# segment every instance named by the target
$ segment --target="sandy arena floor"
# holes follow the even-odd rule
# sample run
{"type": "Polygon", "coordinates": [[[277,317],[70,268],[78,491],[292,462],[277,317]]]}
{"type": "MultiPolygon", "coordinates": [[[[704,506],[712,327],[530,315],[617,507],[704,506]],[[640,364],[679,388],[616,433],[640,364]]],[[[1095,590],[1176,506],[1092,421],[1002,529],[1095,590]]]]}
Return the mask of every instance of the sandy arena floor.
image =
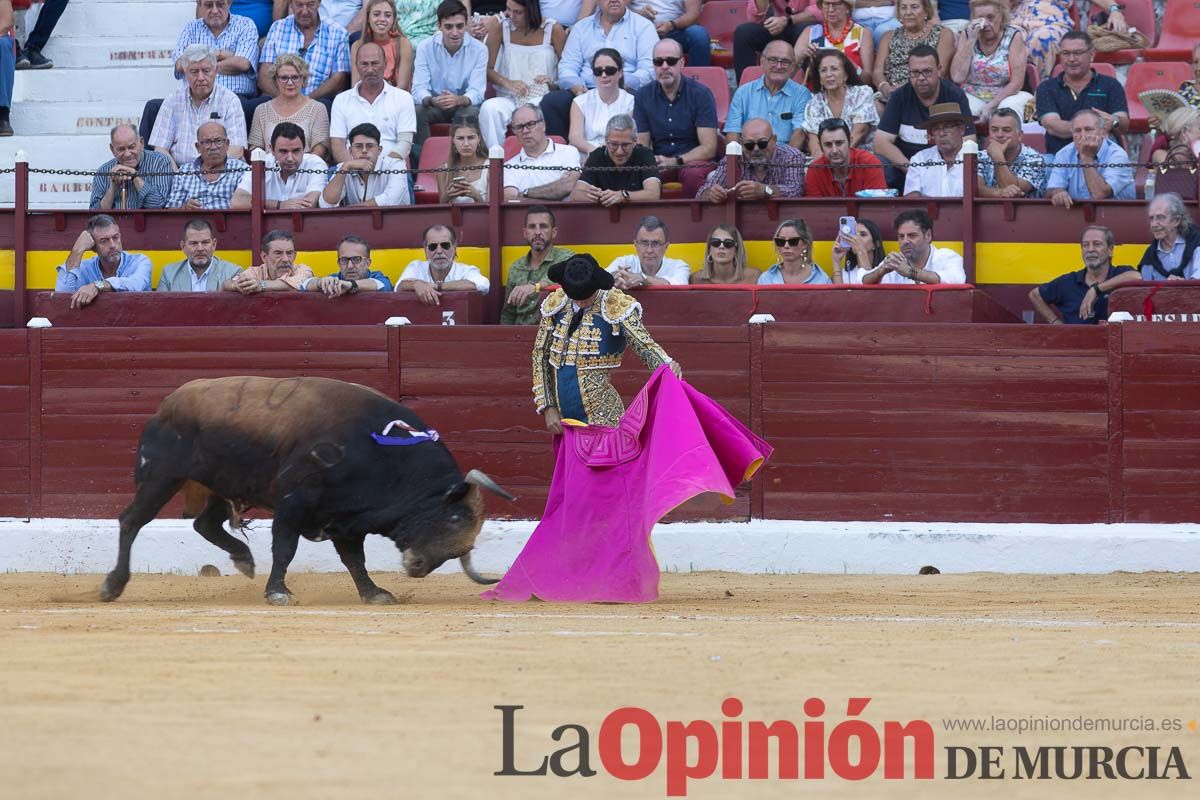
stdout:
{"type": "Polygon", "coordinates": [[[135,575],[124,597],[112,606],[88,601],[101,576],[0,574],[0,798],[256,798],[657,798],[667,796],[664,766],[642,782],[622,782],[604,772],[596,750],[601,721],[622,705],[642,706],[660,720],[722,720],[720,701],[733,694],[746,704],[740,720],[805,720],[802,703],[813,696],[827,702],[826,733],[845,718],[846,697],[873,698],[862,718],[872,721],[928,719],[936,736],[936,780],[847,780],[794,781],[692,780],[689,798],[773,797],[1195,797],[1197,781],[945,780],[947,746],[1136,745],[1179,747],[1189,773],[1200,779],[1200,735],[1186,725],[1200,717],[1200,575],[1014,576],[983,574],[920,577],[703,575],[666,575],[660,602],[647,606],[496,605],[476,600],[473,586],[459,575],[412,581],[393,574],[375,576],[383,587],[413,593],[407,604],[392,609],[361,606],[346,575],[291,575],[289,583],[304,605],[280,609],[262,603],[262,580],[135,575]],[[592,778],[502,777],[501,704],[517,704],[515,766],[529,770],[559,746],[549,736],[555,726],[576,722],[590,731],[592,778]],[[1180,732],[949,733],[941,722],[948,718],[1179,718],[1180,732]]]}

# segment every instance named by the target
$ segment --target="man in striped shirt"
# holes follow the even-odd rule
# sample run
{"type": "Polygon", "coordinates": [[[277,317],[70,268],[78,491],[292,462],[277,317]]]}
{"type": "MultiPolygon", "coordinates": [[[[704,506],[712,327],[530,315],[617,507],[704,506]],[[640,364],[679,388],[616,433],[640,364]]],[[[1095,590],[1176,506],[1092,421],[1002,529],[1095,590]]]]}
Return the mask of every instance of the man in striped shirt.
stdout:
{"type": "Polygon", "coordinates": [[[172,56],[175,60],[175,74],[178,79],[183,77],[184,67],[181,62],[181,56],[188,47],[195,44],[205,45],[216,51],[217,65],[217,83],[241,96],[250,97],[257,95],[256,72],[258,57],[258,34],[254,22],[245,16],[230,14],[230,0],[201,0],[198,4],[201,16],[188,22],[181,30],[172,56]]]}
{"type": "Polygon", "coordinates": [[[154,124],[149,143],[154,149],[168,154],[176,165],[188,163],[199,155],[195,145],[198,129],[207,122],[217,122],[223,126],[229,138],[229,156],[241,158],[247,142],[247,125],[240,101],[232,91],[216,83],[217,57],[214,51],[202,45],[192,45],[185,50],[181,58],[187,83],[166,98],[154,124]]]}
{"type": "Polygon", "coordinates": [[[144,144],[135,127],[129,124],[121,124],[110,131],[110,150],[115,157],[100,166],[94,178],[90,206],[94,210],[164,208],[171,190],[174,166],[166,155],[145,149],[144,144]]]}

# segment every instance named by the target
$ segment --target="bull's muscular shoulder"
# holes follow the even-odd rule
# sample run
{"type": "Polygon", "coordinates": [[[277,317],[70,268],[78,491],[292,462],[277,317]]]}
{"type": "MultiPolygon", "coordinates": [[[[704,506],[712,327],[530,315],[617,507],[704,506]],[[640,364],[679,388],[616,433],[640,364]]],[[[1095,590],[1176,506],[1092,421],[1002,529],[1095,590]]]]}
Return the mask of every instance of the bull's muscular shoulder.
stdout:
{"type": "Polygon", "coordinates": [[[544,317],[551,317],[558,313],[566,304],[568,298],[563,290],[559,288],[550,293],[543,301],[541,307],[541,315],[544,317]]]}
{"type": "Polygon", "coordinates": [[[641,305],[633,297],[618,289],[609,289],[604,292],[601,301],[601,316],[608,322],[612,324],[618,324],[635,314],[640,315],[641,305]]]}

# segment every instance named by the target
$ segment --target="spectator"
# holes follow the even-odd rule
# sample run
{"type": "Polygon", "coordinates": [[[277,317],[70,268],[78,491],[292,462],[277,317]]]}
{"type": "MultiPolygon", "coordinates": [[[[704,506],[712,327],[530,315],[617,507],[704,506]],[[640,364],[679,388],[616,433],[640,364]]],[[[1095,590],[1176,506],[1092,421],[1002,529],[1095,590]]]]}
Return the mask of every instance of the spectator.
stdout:
{"type": "MultiPolygon", "coordinates": [[[[29,33],[23,46],[17,46],[15,52],[15,70],[33,69],[48,69],[54,67],[54,62],[42,53],[58,21],[70,0],[44,0],[33,30],[29,33]]],[[[6,29],[0,21],[0,33],[6,29]]],[[[29,7],[28,2],[25,7],[29,7]]]]}
{"type": "Polygon", "coordinates": [[[457,238],[453,228],[436,223],[425,230],[422,238],[428,261],[414,260],[408,264],[401,275],[395,291],[400,292],[414,292],[420,302],[431,305],[439,305],[442,293],[450,291],[476,291],[486,295],[490,287],[490,283],[477,267],[456,261],[457,238]]]}
{"type": "Polygon", "coordinates": [[[567,28],[573,25],[581,18],[582,0],[543,0],[539,4],[543,19],[554,20],[567,28]]]}
{"type": "MultiPolygon", "coordinates": [[[[436,10],[440,4],[441,0],[396,0],[399,27],[412,42],[414,49],[427,39],[437,33],[438,20],[436,14],[436,10]]],[[[470,2],[464,4],[469,8],[470,2]]]]}
{"type": "Polygon", "coordinates": [[[386,155],[381,147],[379,130],[372,123],[361,123],[351,130],[348,136],[350,144],[347,160],[343,161],[327,183],[319,199],[319,207],[324,208],[343,206],[371,206],[378,207],[410,205],[411,201],[408,175],[404,162],[386,155]]]}
{"type": "Polygon", "coordinates": [[[524,104],[513,113],[512,127],[523,148],[516,155],[505,163],[504,178],[504,195],[506,200],[525,198],[541,200],[563,200],[570,196],[579,177],[579,151],[573,147],[555,142],[547,137],[545,120],[541,108],[532,104],[524,104]],[[562,167],[561,171],[553,172],[530,169],[524,167],[562,167]]]}
{"type": "Polygon", "coordinates": [[[831,284],[830,278],[812,259],[812,235],[806,223],[801,219],[787,219],[779,224],[772,239],[779,260],[759,276],[757,283],[761,285],[805,284],[812,285],[831,284]]]}
{"type": "Polygon", "coordinates": [[[956,35],[967,29],[970,17],[970,0],[937,0],[937,16],[939,23],[956,35]]]}
{"type": "Polygon", "coordinates": [[[883,237],[876,224],[869,220],[857,220],[856,225],[856,234],[851,241],[836,240],[832,251],[833,265],[832,284],[862,284],[862,277],[883,261],[886,256],[883,244],[883,237]]]}
{"type": "Polygon", "coordinates": [[[1200,246],[1200,235],[1180,195],[1172,192],[1167,192],[1154,197],[1148,205],[1147,216],[1153,241],[1142,256],[1139,268],[1141,279],[1154,281],[1181,279],[1193,280],[1200,276],[1200,260],[1197,256],[1197,250],[1200,246]]]}
{"type": "Polygon", "coordinates": [[[306,265],[295,263],[296,253],[294,238],[290,232],[282,230],[273,230],[264,237],[261,254],[262,264],[245,269],[222,284],[222,291],[236,291],[244,295],[260,294],[266,292],[279,292],[302,291],[307,282],[314,277],[313,271],[306,265]]]}
{"type": "Polygon", "coordinates": [[[962,258],[957,252],[932,246],[933,223],[929,215],[921,209],[913,209],[900,213],[895,219],[895,227],[900,251],[889,253],[875,268],[862,276],[862,284],[962,284],[966,282],[962,258]]]}
{"type": "Polygon", "coordinates": [[[904,192],[905,196],[946,197],[962,197],[964,188],[963,179],[962,149],[964,124],[973,126],[975,121],[973,116],[962,114],[957,103],[934,104],[926,121],[917,124],[919,128],[926,130],[934,145],[914,155],[907,171],[904,192]]]}
{"type": "Polygon", "coordinates": [[[0,137],[6,137],[15,135],[10,120],[10,111],[15,80],[15,68],[14,51],[16,35],[15,30],[15,16],[10,0],[0,0],[0,137]]]}
{"type": "Polygon", "coordinates": [[[807,28],[796,41],[794,49],[796,63],[805,71],[812,69],[812,62],[820,50],[830,49],[842,53],[853,66],[849,72],[871,76],[873,67],[874,40],[865,27],[852,19],[854,0],[819,0],[818,5],[823,14],[823,20],[816,22],[807,28]]]}
{"type": "Polygon", "coordinates": [[[698,80],[685,77],[682,72],[685,62],[681,44],[666,37],[651,51],[656,80],[639,89],[635,95],[634,118],[637,125],[639,143],[653,149],[657,166],[664,181],[680,180],[684,197],[694,197],[711,167],[717,152],[717,115],[713,93],[698,80]]]}
{"type": "Polygon", "coordinates": [[[495,88],[497,96],[484,100],[480,110],[480,126],[487,146],[503,146],[505,131],[518,104],[525,102],[537,102],[549,92],[557,76],[557,65],[566,40],[566,30],[555,19],[544,17],[538,0],[507,0],[507,14],[488,17],[485,21],[488,32],[486,42],[489,54],[488,79],[495,88]]]}
{"type": "Polygon", "coordinates": [[[665,222],[654,216],[646,216],[640,220],[634,238],[635,254],[620,256],[609,265],[607,271],[613,274],[617,288],[628,291],[647,286],[661,286],[666,285],[687,286],[691,276],[691,268],[684,260],[665,257],[669,243],[669,230],[665,222]]]}
{"type": "Polygon", "coordinates": [[[501,311],[500,324],[523,325],[537,324],[540,320],[539,295],[549,281],[547,275],[548,269],[555,264],[563,262],[576,254],[572,250],[555,246],[557,231],[555,215],[548,207],[534,205],[526,211],[523,233],[530,250],[510,265],[504,303],[501,311]]]}
{"type": "Polygon", "coordinates": [[[195,159],[199,154],[195,146],[199,126],[214,120],[227,132],[229,154],[234,158],[241,158],[247,141],[245,119],[240,102],[232,91],[216,83],[217,61],[215,52],[202,44],[187,47],[178,62],[183,66],[186,82],[165,99],[154,123],[149,142],[152,147],[169,155],[175,165],[182,165],[195,159]]]}
{"type": "Polygon", "coordinates": [[[747,121],[743,129],[744,137],[741,142],[745,152],[740,161],[742,178],[731,188],[726,189],[727,177],[726,161],[722,160],[715,170],[709,174],[696,198],[715,203],[723,203],[730,194],[743,201],[801,197],[804,193],[804,157],[797,149],[778,143],[768,120],[757,118],[747,121]]]}
{"type": "Polygon", "coordinates": [[[351,88],[334,98],[330,121],[330,146],[335,162],[340,163],[349,157],[346,138],[349,131],[364,123],[371,123],[380,131],[382,138],[380,144],[385,154],[396,159],[403,159],[409,154],[418,125],[418,119],[413,96],[405,90],[393,86],[384,79],[385,62],[383,48],[376,44],[366,43],[357,49],[354,65],[362,78],[351,88]]]}
{"type": "Polygon", "coordinates": [[[152,263],[146,255],[127,253],[123,249],[119,227],[111,215],[97,214],[90,219],[85,229],[77,238],[65,262],[57,267],[55,292],[73,292],[69,307],[76,310],[92,303],[101,292],[142,292],[151,290],[152,263]],[[91,249],[97,254],[85,260],[83,254],[91,249]]]}
{"type": "MultiPolygon", "coordinates": [[[[1013,24],[1022,29],[1029,56],[1029,62],[1033,64],[1042,78],[1048,76],[1055,65],[1061,46],[1065,46],[1066,35],[1071,32],[1073,25],[1069,15],[1073,0],[1012,0],[1013,24]]],[[[1128,28],[1121,10],[1121,6],[1108,0],[1090,0],[1091,5],[1108,10],[1109,18],[1106,27],[1118,32],[1125,32],[1128,28]]]]}
{"type": "Polygon", "coordinates": [[[1036,111],[1038,120],[1045,130],[1045,144],[1047,153],[1054,156],[1073,139],[1071,123],[1076,113],[1082,109],[1089,108],[1099,113],[1108,134],[1115,138],[1127,131],[1129,124],[1128,106],[1123,86],[1114,78],[1096,73],[1091,67],[1093,50],[1090,37],[1084,31],[1072,31],[1063,37],[1060,55],[1065,70],[1057,76],[1041,80],[1036,93],[1036,111]]]}
{"type": "Polygon", "coordinates": [[[346,30],[335,23],[320,19],[319,14],[320,0],[289,0],[290,15],[273,23],[261,48],[258,82],[261,92],[274,97],[280,93],[268,67],[285,53],[297,54],[306,60],[310,69],[308,79],[301,91],[305,96],[328,103],[348,85],[350,68],[348,39],[346,30]]]}
{"type": "Polygon", "coordinates": [[[329,298],[355,294],[361,291],[370,292],[393,292],[393,284],[384,273],[372,269],[371,250],[369,243],[364,239],[355,235],[347,235],[340,242],[337,249],[338,272],[325,277],[309,279],[303,286],[304,291],[324,293],[329,298]]]}
{"type": "MultiPolygon", "coordinates": [[[[963,91],[951,82],[938,77],[938,53],[930,47],[922,45],[914,48],[910,56],[910,83],[899,88],[891,94],[875,135],[875,154],[890,167],[889,185],[900,188],[910,159],[928,146],[928,136],[922,126],[930,116],[930,109],[938,104],[957,103],[964,117],[970,117],[969,104],[963,91]]],[[[974,128],[964,127],[964,138],[975,139],[974,128]]]]}
{"type": "Polygon", "coordinates": [[[865,150],[849,147],[850,130],[844,119],[833,117],[821,123],[818,134],[820,156],[810,166],[806,181],[806,195],[812,197],[852,197],[864,190],[882,190],[886,188],[882,166],[876,157],[865,150]]]}
{"type": "Polygon", "coordinates": [[[93,180],[90,208],[94,210],[164,208],[170,195],[174,166],[167,155],[144,149],[144,142],[133,125],[121,124],[111,129],[109,149],[115,157],[99,166],[93,180]]]}
{"type": "Polygon", "coordinates": [[[690,275],[690,283],[694,285],[756,285],[761,272],[749,266],[742,236],[735,226],[719,225],[712,229],[707,239],[702,269],[690,275]]]}
{"type": "Polygon", "coordinates": [[[424,41],[416,48],[412,99],[417,103],[414,150],[418,156],[423,140],[429,136],[431,123],[450,123],[456,114],[461,113],[477,116],[486,90],[487,48],[467,33],[469,13],[460,0],[445,0],[437,8],[439,34],[424,41]]]}
{"type": "Polygon", "coordinates": [[[743,71],[754,64],[759,53],[766,57],[766,46],[775,41],[782,41],[790,52],[807,27],[822,18],[817,2],[813,0],[794,0],[794,4],[785,0],[747,0],[749,22],[740,24],[735,30],[733,60],[736,80],[740,82],[743,71]]]}
{"type": "Polygon", "coordinates": [[[345,29],[349,34],[362,33],[365,21],[363,0],[322,0],[321,17],[345,29]]]}
{"type": "Polygon", "coordinates": [[[821,153],[818,138],[818,129],[823,122],[832,118],[840,118],[846,122],[851,133],[850,146],[870,151],[873,147],[874,131],[879,119],[872,88],[864,84],[844,54],[836,50],[827,49],[817,52],[811,70],[814,85],[819,86],[819,90],[810,100],[805,109],[803,127],[807,136],[807,148],[811,154],[821,153]]]}
{"type": "Polygon", "coordinates": [[[1083,109],[1075,113],[1071,123],[1073,142],[1057,152],[1047,184],[1046,194],[1054,205],[1069,208],[1073,205],[1073,200],[1102,199],[1135,199],[1134,172],[1128,154],[1105,135],[1104,123],[1099,113],[1091,109],[1083,109]]]}
{"type": "Polygon", "coordinates": [[[230,10],[232,14],[247,17],[255,23],[257,36],[260,39],[266,36],[275,17],[273,11],[274,4],[279,3],[286,7],[286,0],[231,0],[230,10]]]}
{"type": "Polygon", "coordinates": [[[972,113],[986,123],[997,107],[1009,108],[1023,116],[1027,105],[1034,97],[1022,89],[1026,78],[1026,54],[1024,42],[1016,28],[1011,27],[1008,0],[972,0],[971,6],[973,19],[964,32],[958,34],[955,54],[950,69],[950,77],[965,90],[972,113]]]}
{"type": "Polygon", "coordinates": [[[1047,178],[1046,164],[1043,155],[1022,142],[1022,119],[1016,112],[1008,108],[1000,108],[993,113],[989,125],[989,135],[986,150],[979,154],[977,188],[979,195],[983,197],[1040,197],[1045,190],[1047,178]]]}
{"type": "MultiPolygon", "coordinates": [[[[681,50],[686,52],[689,63],[695,66],[711,66],[711,43],[709,31],[698,23],[703,0],[632,0],[629,4],[630,9],[651,21],[658,35],[664,40],[670,40],[679,44],[681,50]]],[[[591,16],[595,10],[598,0],[583,0],[580,16],[591,16]]]]}
{"type": "Polygon", "coordinates": [[[276,126],[285,122],[294,123],[303,129],[311,153],[323,159],[329,158],[329,111],[324,104],[303,95],[300,88],[308,81],[309,66],[300,56],[292,54],[282,54],[267,68],[271,78],[279,88],[279,93],[268,101],[260,104],[255,109],[249,137],[249,148],[266,150],[276,126]]]}
{"type": "Polygon", "coordinates": [[[1097,324],[1108,316],[1108,293],[1120,286],[1140,281],[1138,271],[1128,266],[1113,267],[1114,241],[1112,231],[1103,225],[1090,225],[1083,230],[1081,245],[1084,268],[1065,274],[1030,291],[1029,298],[1034,309],[1044,321],[1053,324],[1097,324]]]}
{"type": "Polygon", "coordinates": [[[880,41],[885,33],[900,27],[900,23],[896,16],[895,0],[858,0],[853,4],[852,19],[856,22],[871,30],[875,54],[878,58],[880,41]]]}
{"type": "Polygon", "coordinates": [[[734,92],[724,130],[727,138],[733,141],[740,140],[743,126],[748,119],[761,118],[768,119],[778,140],[798,149],[805,145],[805,132],[802,125],[811,95],[808,89],[790,79],[795,70],[793,49],[783,42],[769,42],[763,52],[764,73],[762,77],[741,86],[734,92]]]}
{"type": "Polygon", "coordinates": [[[350,55],[352,65],[351,82],[356,85],[361,79],[356,60],[357,50],[366,44],[375,43],[383,49],[385,65],[383,71],[383,77],[390,85],[407,90],[411,87],[415,60],[415,51],[411,41],[397,24],[397,10],[393,0],[368,0],[364,7],[364,25],[362,38],[352,45],[350,55]]]}
{"type": "MultiPolygon", "coordinates": [[[[270,152],[264,160],[264,207],[270,209],[305,209],[317,207],[319,196],[325,185],[325,163],[315,155],[305,152],[304,131],[294,123],[282,123],[273,130],[270,152]]],[[[231,201],[231,209],[249,209],[252,205],[252,174],[248,171],[243,174],[231,201]]]]}
{"type": "Polygon", "coordinates": [[[1162,125],[1163,133],[1157,137],[1152,144],[1151,163],[1158,164],[1166,161],[1171,150],[1178,147],[1186,149],[1187,156],[1195,158],[1192,147],[1195,142],[1200,139],[1200,110],[1189,106],[1181,106],[1168,114],[1162,125]]]}
{"type": "Polygon", "coordinates": [[[182,166],[172,181],[172,189],[167,202],[168,208],[183,208],[191,210],[221,210],[230,208],[233,195],[244,173],[250,170],[245,162],[230,155],[229,137],[224,126],[217,122],[206,122],[198,128],[195,146],[202,155],[182,166]]]}
{"type": "Polygon", "coordinates": [[[661,181],[653,153],[648,147],[637,143],[635,123],[629,114],[619,114],[608,121],[603,148],[594,149],[586,161],[581,175],[572,192],[572,200],[596,203],[608,207],[634,201],[653,201],[661,198],[661,181]]]}
{"type": "Polygon", "coordinates": [[[488,152],[479,129],[472,120],[454,122],[450,129],[451,148],[444,171],[437,174],[436,180],[439,191],[439,202],[459,204],[474,203],[486,203],[488,198],[488,152]]]}
{"type": "Polygon", "coordinates": [[[652,23],[646,17],[626,9],[627,0],[599,0],[597,13],[581,19],[570,29],[558,68],[558,89],[548,93],[541,101],[549,134],[566,137],[569,132],[569,114],[573,98],[596,86],[596,80],[585,60],[601,48],[610,47],[621,53],[623,63],[632,67],[625,75],[625,87],[633,93],[652,80],[652,52],[658,41],[658,35],[652,23]]]}
{"type": "Polygon", "coordinates": [[[178,37],[172,57],[175,61],[175,78],[183,78],[185,68],[181,56],[190,45],[202,45],[216,51],[216,83],[243,97],[252,97],[258,94],[255,74],[258,61],[258,34],[253,21],[245,16],[230,15],[230,0],[199,0],[197,4],[198,17],[185,24],[178,37]]]}
{"type": "Polygon", "coordinates": [[[205,220],[194,217],[185,224],[179,246],[186,258],[164,265],[156,290],[162,292],[220,292],[223,284],[241,272],[241,267],[215,256],[217,242],[211,224],[205,220]]]}
{"type": "Polygon", "coordinates": [[[592,55],[592,70],[596,83],[595,87],[575,97],[570,110],[570,127],[568,142],[586,156],[603,144],[608,122],[618,114],[628,115],[632,113],[634,106],[634,97],[623,89],[623,62],[619,52],[611,48],[602,48],[592,55]]]}
{"type": "Polygon", "coordinates": [[[892,93],[910,83],[910,57],[913,50],[919,47],[927,47],[934,50],[937,77],[946,77],[954,52],[954,38],[950,31],[936,21],[932,0],[896,0],[896,17],[900,24],[897,28],[887,31],[880,40],[879,47],[874,59],[874,84],[878,89],[882,101],[886,103],[892,93]]]}

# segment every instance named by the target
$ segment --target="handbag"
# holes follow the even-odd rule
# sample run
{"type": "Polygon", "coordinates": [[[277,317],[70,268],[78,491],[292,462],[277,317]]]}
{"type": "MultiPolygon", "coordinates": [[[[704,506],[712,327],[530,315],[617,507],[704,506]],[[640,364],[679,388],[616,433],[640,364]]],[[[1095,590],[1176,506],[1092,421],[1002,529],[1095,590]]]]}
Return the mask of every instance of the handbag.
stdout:
{"type": "Polygon", "coordinates": [[[1184,201],[1196,201],[1199,195],[1197,170],[1200,169],[1200,164],[1188,145],[1176,145],[1168,151],[1165,161],[1153,167],[1155,174],[1155,196],[1170,192],[1178,193],[1184,201]]]}

